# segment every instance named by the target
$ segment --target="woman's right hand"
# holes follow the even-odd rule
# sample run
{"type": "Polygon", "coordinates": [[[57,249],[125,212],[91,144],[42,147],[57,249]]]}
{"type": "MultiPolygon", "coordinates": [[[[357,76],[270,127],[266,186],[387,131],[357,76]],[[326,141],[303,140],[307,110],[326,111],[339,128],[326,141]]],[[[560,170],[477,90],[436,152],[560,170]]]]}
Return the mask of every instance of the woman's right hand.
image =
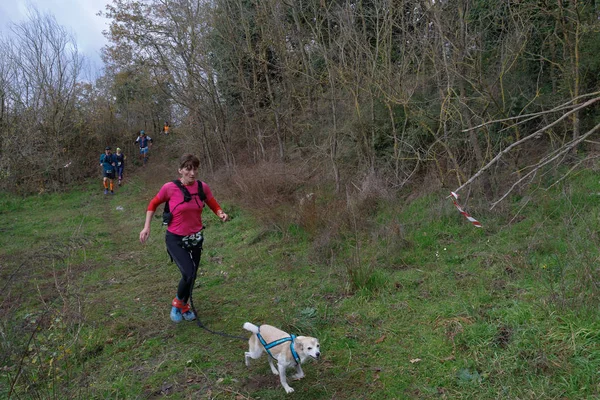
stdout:
{"type": "Polygon", "coordinates": [[[140,233],[139,237],[142,244],[146,242],[149,237],[150,233],[150,228],[146,228],[146,226],[140,233]]]}

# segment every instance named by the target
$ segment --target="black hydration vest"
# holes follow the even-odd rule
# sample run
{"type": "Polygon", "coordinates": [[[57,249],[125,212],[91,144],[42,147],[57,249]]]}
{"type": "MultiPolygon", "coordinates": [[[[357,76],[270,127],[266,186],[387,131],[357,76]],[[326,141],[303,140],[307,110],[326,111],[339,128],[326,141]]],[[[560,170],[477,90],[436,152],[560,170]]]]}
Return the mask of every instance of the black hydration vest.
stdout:
{"type": "MultiPolygon", "coordinates": [[[[193,196],[198,196],[201,202],[205,203],[206,196],[203,190],[203,186],[201,181],[197,179],[198,185],[198,193],[193,195],[189,193],[188,189],[178,179],[171,181],[177,185],[182,192],[184,197],[184,201],[176,205],[173,209],[173,211],[180,205],[187,202],[191,201],[193,196]]],[[[163,225],[168,225],[171,221],[173,216],[170,210],[169,200],[165,204],[163,212],[163,225]]]]}

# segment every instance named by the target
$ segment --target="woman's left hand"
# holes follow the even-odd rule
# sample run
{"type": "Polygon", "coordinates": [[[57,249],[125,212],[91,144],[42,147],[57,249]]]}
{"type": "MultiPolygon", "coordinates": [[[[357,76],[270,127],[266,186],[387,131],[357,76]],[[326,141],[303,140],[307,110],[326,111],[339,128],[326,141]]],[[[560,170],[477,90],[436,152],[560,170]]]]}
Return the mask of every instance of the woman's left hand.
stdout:
{"type": "Polygon", "coordinates": [[[226,213],[225,213],[221,210],[219,210],[217,214],[218,217],[224,222],[228,220],[228,217],[226,213]]]}

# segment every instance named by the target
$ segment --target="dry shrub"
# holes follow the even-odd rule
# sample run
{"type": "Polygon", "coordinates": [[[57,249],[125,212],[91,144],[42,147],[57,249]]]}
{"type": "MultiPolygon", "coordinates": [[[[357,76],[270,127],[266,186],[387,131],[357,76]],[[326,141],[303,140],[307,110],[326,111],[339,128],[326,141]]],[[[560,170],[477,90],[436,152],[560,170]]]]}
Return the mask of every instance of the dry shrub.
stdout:
{"type": "MultiPolygon", "coordinates": [[[[374,218],[381,203],[393,200],[396,194],[388,185],[385,176],[372,170],[354,178],[344,185],[345,191],[340,194],[331,193],[333,182],[323,182],[327,174],[317,174],[304,163],[281,162],[272,161],[251,165],[244,165],[226,173],[222,170],[210,178],[214,181],[219,198],[228,198],[248,209],[268,228],[277,230],[285,234],[292,225],[300,228],[312,242],[311,258],[319,262],[332,263],[337,253],[344,245],[344,238],[349,234],[368,234],[374,224],[374,218]],[[321,180],[315,183],[317,177],[321,180]]],[[[383,240],[399,245],[405,246],[406,242],[400,239],[402,227],[396,222],[385,233],[383,240]]]]}
{"type": "Polygon", "coordinates": [[[393,193],[388,187],[384,179],[374,171],[345,186],[345,198],[338,196],[333,199],[322,200],[319,193],[314,194],[316,204],[313,211],[312,205],[300,207],[300,214],[305,222],[303,226],[314,237],[311,256],[317,261],[333,264],[335,256],[344,244],[344,236],[348,234],[365,233],[372,229],[372,218],[375,214],[380,202],[389,200],[393,197],[393,193]]]}
{"type": "Polygon", "coordinates": [[[377,207],[380,200],[388,199],[392,198],[392,194],[383,178],[374,171],[370,171],[359,180],[358,184],[353,182],[349,185],[346,185],[346,208],[351,211],[360,213],[362,216],[371,214],[377,207]]]}
{"type": "Polygon", "coordinates": [[[310,235],[314,235],[317,230],[320,226],[321,217],[321,213],[316,204],[317,196],[313,191],[309,193],[301,196],[300,197],[297,203],[296,211],[296,223],[306,232],[310,235]]]}
{"type": "Polygon", "coordinates": [[[311,258],[315,261],[331,265],[335,265],[335,257],[342,244],[342,235],[348,228],[349,214],[344,202],[339,199],[319,204],[318,214],[315,214],[319,222],[320,229],[316,230],[313,234],[313,238],[311,258]]]}
{"type": "Polygon", "coordinates": [[[262,162],[255,165],[248,165],[239,167],[227,178],[228,186],[227,190],[231,196],[235,197],[237,202],[253,210],[254,214],[269,225],[274,226],[283,231],[294,219],[298,205],[298,198],[304,196],[298,194],[309,179],[308,173],[302,167],[278,162],[262,162]]]}
{"type": "MultiPolygon", "coordinates": [[[[445,184],[440,176],[439,171],[434,164],[430,164],[426,171],[418,175],[414,175],[412,180],[405,185],[403,192],[409,193],[408,194],[405,200],[406,204],[413,202],[417,199],[439,190],[446,185],[445,184]]],[[[454,187],[454,183],[447,186],[451,191],[450,187],[454,187]]]]}
{"type": "Polygon", "coordinates": [[[252,166],[245,166],[237,168],[232,177],[232,182],[237,190],[237,195],[245,201],[250,206],[256,209],[266,208],[271,209],[283,203],[292,203],[295,199],[295,193],[298,189],[305,181],[305,177],[301,170],[293,167],[284,163],[272,162],[263,162],[252,166]]]}

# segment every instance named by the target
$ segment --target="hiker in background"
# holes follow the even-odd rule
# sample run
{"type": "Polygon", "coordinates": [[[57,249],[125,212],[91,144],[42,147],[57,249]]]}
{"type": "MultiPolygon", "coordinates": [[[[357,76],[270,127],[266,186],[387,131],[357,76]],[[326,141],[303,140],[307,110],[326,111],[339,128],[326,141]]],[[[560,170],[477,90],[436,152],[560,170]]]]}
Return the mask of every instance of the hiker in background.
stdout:
{"type": "Polygon", "coordinates": [[[115,156],[116,160],[116,166],[118,182],[118,186],[121,186],[123,178],[123,174],[125,162],[125,155],[123,154],[121,149],[117,147],[115,156]]]}
{"type": "Polygon", "coordinates": [[[103,177],[104,195],[108,194],[108,190],[110,189],[110,193],[114,195],[114,181],[116,164],[116,160],[115,156],[111,152],[111,147],[107,146],[104,153],[100,157],[100,165],[103,169],[103,177]]]}
{"type": "Polygon", "coordinates": [[[188,303],[194,283],[202,251],[203,238],[202,231],[203,227],[202,214],[205,203],[224,223],[229,218],[223,211],[206,183],[196,180],[199,166],[199,160],[195,155],[187,154],[181,157],[178,170],[180,179],[164,184],[155,197],[150,201],[146,213],[145,224],[139,235],[141,243],[145,243],[150,235],[150,224],[157,208],[162,203],[168,202],[162,220],[167,224],[166,239],[167,251],[180,270],[181,276],[176,295],[171,304],[170,318],[177,323],[184,319],[188,321],[194,320],[196,316],[188,303]]]}
{"type": "Polygon", "coordinates": [[[148,158],[149,146],[152,146],[152,138],[146,135],[145,131],[140,129],[139,134],[134,143],[139,145],[140,153],[140,158],[141,158],[144,165],[147,163],[148,158]]]}
{"type": "Polygon", "coordinates": [[[163,129],[163,133],[168,136],[169,135],[169,131],[170,127],[168,121],[165,121],[163,129]]]}

